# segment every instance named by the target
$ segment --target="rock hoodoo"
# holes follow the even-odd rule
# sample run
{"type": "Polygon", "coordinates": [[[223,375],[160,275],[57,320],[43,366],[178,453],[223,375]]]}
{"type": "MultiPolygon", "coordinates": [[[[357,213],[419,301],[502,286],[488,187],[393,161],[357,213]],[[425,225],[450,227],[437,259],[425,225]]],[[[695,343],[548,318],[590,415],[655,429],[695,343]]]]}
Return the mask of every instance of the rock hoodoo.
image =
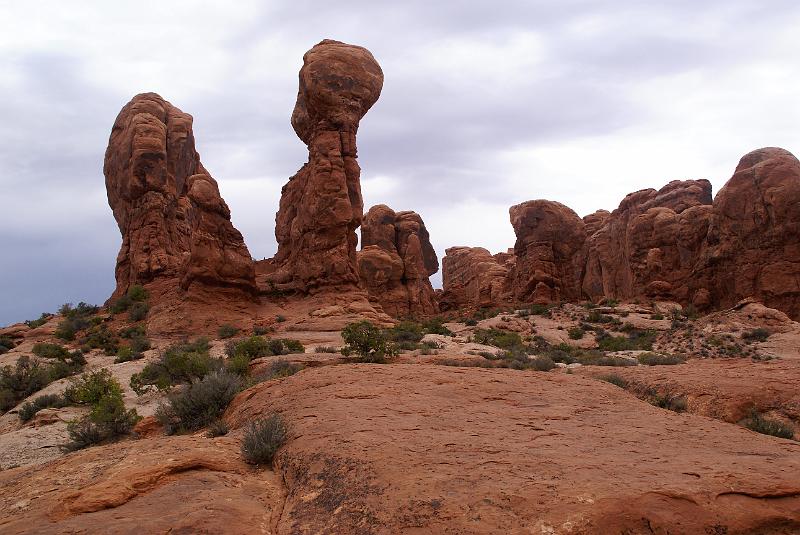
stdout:
{"type": "Polygon", "coordinates": [[[220,195],[217,183],[203,166],[195,149],[191,117],[156,94],[146,93],[135,96],[121,111],[115,121],[105,156],[104,169],[108,199],[121,232],[123,241],[117,260],[115,297],[121,295],[133,284],[147,284],[159,280],[188,291],[198,285],[239,289],[248,294],[255,293],[255,274],[252,259],[240,233],[232,224],[228,207],[220,195]]]}
{"type": "Polygon", "coordinates": [[[581,219],[567,207],[547,200],[528,201],[510,209],[511,222],[517,237],[513,260],[504,267],[488,251],[478,248],[450,248],[443,260],[442,308],[461,306],[492,306],[507,302],[525,303],[585,299],[664,299],[694,306],[700,310],[731,306],[743,298],[753,297],[796,318],[800,318],[800,246],[796,241],[800,226],[800,163],[791,153],[779,148],[764,148],[743,156],[734,174],[712,202],[711,184],[706,180],[673,181],[659,190],[648,189],[630,193],[611,214],[602,210],[581,219]]]}
{"type": "Polygon", "coordinates": [[[360,278],[370,295],[380,303],[384,311],[395,317],[429,315],[438,311],[435,294],[428,278],[439,270],[438,259],[429,239],[429,235],[422,219],[416,212],[410,211],[395,212],[385,205],[378,205],[371,208],[364,218],[362,229],[362,249],[357,255],[360,278]]]}
{"type": "Polygon", "coordinates": [[[357,162],[356,135],[360,120],[377,100],[382,89],[383,73],[370,52],[364,48],[325,39],[306,53],[299,77],[299,92],[291,121],[296,133],[309,148],[309,160],[283,188],[275,229],[278,251],[268,278],[278,288],[306,293],[325,288],[348,286],[356,287],[359,281],[356,255],[357,237],[355,231],[362,222],[363,204],[360,187],[360,168],[357,162]]]}

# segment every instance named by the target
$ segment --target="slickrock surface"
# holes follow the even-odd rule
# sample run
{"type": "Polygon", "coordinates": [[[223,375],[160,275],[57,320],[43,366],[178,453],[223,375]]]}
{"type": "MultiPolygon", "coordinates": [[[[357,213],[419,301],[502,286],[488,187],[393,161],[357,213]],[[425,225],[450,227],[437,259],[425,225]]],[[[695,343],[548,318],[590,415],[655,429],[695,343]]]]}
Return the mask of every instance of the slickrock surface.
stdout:
{"type": "Polygon", "coordinates": [[[509,295],[508,266],[508,255],[498,255],[492,256],[488,250],[478,247],[451,247],[446,250],[442,263],[443,290],[439,300],[441,310],[453,310],[461,307],[478,306],[492,306],[507,299],[509,295]]]}
{"type": "Polygon", "coordinates": [[[279,477],[269,471],[257,471],[240,460],[238,440],[228,437],[212,439],[190,436],[162,437],[124,442],[105,447],[90,448],[64,457],[47,465],[14,469],[0,472],[0,532],[7,534],[64,534],[68,533],[113,534],[173,533],[234,534],[272,533],[273,518],[280,514],[281,493],[279,477]]]}
{"type": "Polygon", "coordinates": [[[292,117],[292,124],[298,136],[309,148],[309,160],[283,188],[275,227],[278,249],[268,281],[278,288],[306,293],[338,286],[356,286],[359,280],[356,258],[357,237],[355,231],[362,222],[363,206],[360,185],[360,168],[357,162],[356,136],[360,120],[378,99],[383,83],[383,73],[370,52],[364,48],[326,39],[304,54],[304,63],[300,71],[298,97],[292,117]]]}
{"type": "Polygon", "coordinates": [[[286,498],[277,533],[650,533],[770,533],[800,529],[800,487],[795,476],[800,468],[800,446],[794,442],[757,435],[732,425],[692,415],[680,415],[650,406],[614,386],[572,375],[414,365],[345,365],[305,370],[281,382],[264,383],[238,396],[225,418],[236,426],[273,410],[283,413],[292,426],[292,440],[278,455],[276,469],[284,475],[286,498]]]}
{"type": "Polygon", "coordinates": [[[438,312],[438,306],[429,277],[439,270],[438,258],[430,242],[429,234],[422,219],[416,212],[410,211],[395,212],[385,205],[375,205],[366,213],[361,229],[362,249],[357,256],[360,277],[370,296],[377,300],[385,312],[395,317],[432,315],[438,312]]]}
{"type": "MultiPolygon", "coordinates": [[[[217,184],[203,166],[195,149],[191,117],[153,92],[136,95],[122,110],[114,123],[105,157],[104,168],[108,198],[123,239],[116,266],[117,287],[113,296],[120,296],[132,285],[167,281],[164,289],[192,289],[195,285],[238,289],[249,295],[255,292],[255,273],[251,257],[241,235],[231,224],[229,208],[221,197],[217,184]]],[[[154,292],[153,297],[157,301],[162,292],[154,292]]]]}

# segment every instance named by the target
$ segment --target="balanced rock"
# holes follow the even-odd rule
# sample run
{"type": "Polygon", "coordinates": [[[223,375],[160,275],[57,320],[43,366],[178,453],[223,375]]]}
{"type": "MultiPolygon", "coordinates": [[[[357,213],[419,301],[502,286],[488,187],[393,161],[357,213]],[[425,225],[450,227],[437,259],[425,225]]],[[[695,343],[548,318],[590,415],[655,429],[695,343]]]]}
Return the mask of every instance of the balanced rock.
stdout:
{"type": "Polygon", "coordinates": [[[116,118],[105,155],[104,168],[108,199],[124,241],[117,257],[115,297],[124,294],[131,285],[161,281],[169,286],[187,290],[196,286],[235,288],[250,294],[255,293],[255,274],[252,259],[240,233],[230,222],[230,210],[220,195],[217,183],[203,166],[195,149],[191,117],[153,92],[136,96],[124,107],[116,118]]]}
{"type": "Polygon", "coordinates": [[[357,256],[360,277],[370,296],[380,303],[384,311],[395,317],[427,315],[434,314],[439,310],[429,277],[439,270],[438,259],[429,239],[429,234],[420,216],[414,211],[395,212],[385,205],[378,205],[371,208],[364,218],[362,229],[362,249],[357,256]]]}
{"type": "Polygon", "coordinates": [[[278,246],[270,281],[276,288],[306,293],[339,286],[357,286],[359,280],[356,256],[357,237],[355,232],[362,220],[363,204],[360,187],[360,168],[357,162],[356,135],[360,120],[377,100],[382,89],[383,75],[380,67],[369,51],[361,47],[325,39],[307,52],[299,76],[299,91],[291,121],[296,133],[309,149],[309,161],[283,186],[275,230],[278,246]]]}

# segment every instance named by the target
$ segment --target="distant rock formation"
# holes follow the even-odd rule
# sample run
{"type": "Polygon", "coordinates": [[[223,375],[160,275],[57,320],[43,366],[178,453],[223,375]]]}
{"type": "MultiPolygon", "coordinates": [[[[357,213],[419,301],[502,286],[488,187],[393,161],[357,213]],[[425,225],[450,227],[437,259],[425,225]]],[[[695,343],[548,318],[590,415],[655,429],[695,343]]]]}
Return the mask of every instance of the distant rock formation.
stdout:
{"type": "Polygon", "coordinates": [[[566,206],[547,200],[528,201],[510,208],[510,218],[517,237],[513,259],[505,269],[484,248],[449,248],[443,262],[443,290],[440,304],[444,308],[585,299],[663,299],[691,305],[701,310],[730,306],[750,296],[795,318],[800,318],[800,176],[800,162],[790,153],[777,147],[755,150],[742,158],[734,174],[712,202],[711,185],[707,180],[672,181],[659,190],[648,189],[629,194],[613,212],[599,211],[581,219],[566,206]]]}
{"type": "Polygon", "coordinates": [[[203,166],[195,149],[191,117],[153,92],[136,96],[124,107],[116,118],[105,155],[104,168],[108,199],[124,241],[117,257],[115,297],[124,294],[131,285],[174,280],[174,286],[186,290],[198,286],[234,288],[251,295],[256,291],[253,261],[241,235],[232,224],[228,207],[220,195],[217,184],[203,166]]]}
{"type": "Polygon", "coordinates": [[[362,222],[363,204],[360,187],[360,169],[357,162],[356,135],[360,120],[377,100],[382,89],[383,73],[370,52],[364,48],[325,39],[307,52],[299,76],[299,90],[291,122],[297,134],[309,148],[309,160],[283,188],[275,228],[278,250],[266,279],[278,289],[309,293],[320,289],[344,286],[357,287],[359,280],[356,256],[357,237],[355,231],[362,222]]]}
{"type": "Polygon", "coordinates": [[[410,211],[395,212],[385,205],[376,205],[371,208],[364,218],[361,230],[362,240],[362,250],[357,254],[359,273],[363,284],[371,297],[378,301],[385,312],[395,317],[415,316],[435,314],[439,310],[429,277],[439,270],[438,259],[429,239],[429,235],[422,219],[416,212],[410,211]]]}
{"type": "Polygon", "coordinates": [[[444,311],[469,306],[483,307],[496,305],[509,299],[508,276],[515,257],[504,253],[493,256],[488,250],[478,247],[453,247],[446,249],[442,264],[443,290],[440,295],[439,308],[444,311]]]}

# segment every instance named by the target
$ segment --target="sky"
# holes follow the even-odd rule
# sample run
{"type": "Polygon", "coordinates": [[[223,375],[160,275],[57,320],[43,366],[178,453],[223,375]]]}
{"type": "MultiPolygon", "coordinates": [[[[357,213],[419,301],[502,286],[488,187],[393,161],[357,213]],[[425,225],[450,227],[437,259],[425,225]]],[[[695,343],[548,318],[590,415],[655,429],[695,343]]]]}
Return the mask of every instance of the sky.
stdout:
{"type": "MultiPolygon", "coordinates": [[[[102,163],[112,124],[121,107],[136,94],[153,90],[193,117],[197,151],[215,179],[254,258],[275,254],[274,219],[282,186],[307,160],[307,151],[290,126],[303,52],[328,37],[369,48],[384,70],[383,95],[360,124],[358,143],[364,206],[384,203],[396,210],[415,210],[423,217],[440,260],[448,246],[482,246],[495,253],[513,246],[515,238],[507,213],[510,205],[539,198],[561,201],[582,216],[601,208],[613,210],[627,193],[679,179],[709,178],[716,193],[730,177],[740,157],[758,147],[779,146],[800,154],[800,30],[800,2],[777,0],[723,0],[651,2],[630,0],[382,1],[133,1],[0,0],[0,325],[36,317],[66,302],[102,303],[114,289],[114,264],[122,238],[106,199],[102,163]]],[[[440,286],[440,272],[431,281],[440,286]]]]}

